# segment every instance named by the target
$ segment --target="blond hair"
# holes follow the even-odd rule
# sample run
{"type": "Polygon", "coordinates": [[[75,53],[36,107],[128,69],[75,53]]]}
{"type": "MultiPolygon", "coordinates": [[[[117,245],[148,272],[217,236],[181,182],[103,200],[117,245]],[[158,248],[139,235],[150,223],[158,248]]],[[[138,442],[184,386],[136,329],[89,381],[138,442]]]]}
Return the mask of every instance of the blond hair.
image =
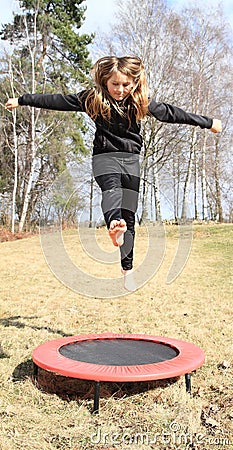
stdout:
{"type": "Polygon", "coordinates": [[[95,64],[93,68],[93,73],[95,84],[94,88],[90,89],[85,102],[86,111],[91,118],[95,120],[99,114],[105,119],[109,121],[111,117],[111,105],[113,105],[121,115],[122,112],[116,103],[109,94],[107,88],[107,81],[111,78],[113,74],[119,71],[125,75],[132,77],[135,85],[128,96],[129,97],[127,116],[130,124],[131,123],[130,114],[133,107],[137,121],[139,121],[145,117],[148,111],[148,90],[144,66],[140,58],[132,56],[117,57],[115,56],[106,56],[99,59],[95,64]]]}

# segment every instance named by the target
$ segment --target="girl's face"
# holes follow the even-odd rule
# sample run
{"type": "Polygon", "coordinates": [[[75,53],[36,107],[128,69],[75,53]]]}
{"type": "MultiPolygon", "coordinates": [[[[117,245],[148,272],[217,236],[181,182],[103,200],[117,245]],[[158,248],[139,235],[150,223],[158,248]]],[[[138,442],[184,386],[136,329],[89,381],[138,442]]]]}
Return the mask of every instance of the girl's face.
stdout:
{"type": "Polygon", "coordinates": [[[118,101],[122,100],[130,93],[132,89],[135,85],[134,81],[132,77],[126,75],[119,71],[117,71],[108,79],[107,84],[107,88],[108,92],[112,98],[118,101]]]}

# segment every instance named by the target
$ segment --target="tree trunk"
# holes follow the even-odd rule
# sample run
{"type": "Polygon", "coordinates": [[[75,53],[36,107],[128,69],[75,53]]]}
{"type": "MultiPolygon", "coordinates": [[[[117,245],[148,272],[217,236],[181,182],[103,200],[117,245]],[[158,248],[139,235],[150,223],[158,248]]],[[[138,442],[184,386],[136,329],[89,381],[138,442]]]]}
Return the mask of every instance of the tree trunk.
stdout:
{"type": "MultiPolygon", "coordinates": [[[[14,167],[14,181],[12,197],[12,208],[11,227],[11,231],[14,235],[15,230],[15,226],[16,206],[16,200],[18,181],[18,143],[16,129],[16,119],[17,117],[16,110],[12,110],[12,123],[13,133],[13,137],[14,167]]],[[[12,65],[11,57],[10,56],[9,65],[9,72],[12,97],[15,97],[14,86],[13,76],[12,65]]]]}
{"type": "Polygon", "coordinates": [[[146,150],[145,150],[143,166],[142,167],[142,175],[141,179],[142,181],[142,210],[141,217],[139,222],[140,226],[144,221],[148,220],[148,189],[149,185],[148,180],[148,159],[146,156],[146,150]]]}
{"type": "Polygon", "coordinates": [[[94,185],[94,178],[93,174],[91,174],[90,187],[90,200],[89,217],[89,228],[92,228],[93,218],[93,201],[94,185]]]}
{"type": "Polygon", "coordinates": [[[18,180],[18,146],[16,130],[16,111],[12,111],[13,121],[13,126],[14,146],[14,182],[12,200],[12,220],[11,231],[14,235],[15,229],[15,225],[16,205],[16,199],[18,180]]]}
{"type": "MultiPolygon", "coordinates": [[[[31,110],[31,140],[30,145],[31,149],[30,162],[30,171],[24,198],[22,212],[20,219],[19,226],[19,231],[22,231],[24,227],[27,215],[29,205],[31,197],[31,192],[34,178],[35,174],[36,162],[36,155],[35,132],[35,110],[33,107],[31,110]]],[[[31,45],[28,32],[27,20],[25,17],[25,26],[27,34],[27,41],[29,49],[31,60],[31,65],[32,87],[32,93],[35,93],[35,83],[36,85],[35,76],[35,64],[36,42],[36,28],[37,12],[35,12],[34,27],[34,38],[33,49],[31,45]]]]}
{"type": "Polygon", "coordinates": [[[188,215],[188,200],[190,185],[191,181],[193,164],[194,156],[194,151],[196,143],[196,129],[193,129],[191,141],[190,146],[190,150],[188,166],[185,182],[184,189],[183,198],[182,209],[181,218],[182,220],[186,220],[188,215]]]}
{"type": "MultiPolygon", "coordinates": [[[[156,165],[153,164],[152,171],[153,169],[153,187],[154,193],[155,211],[155,220],[160,223],[162,222],[161,206],[160,193],[159,176],[158,171],[156,165]]],[[[153,158],[154,160],[154,156],[153,154],[153,158]]]]}
{"type": "Polygon", "coordinates": [[[173,206],[174,218],[177,223],[179,216],[179,206],[180,186],[180,176],[181,178],[180,170],[181,164],[179,151],[178,154],[173,153],[172,162],[172,169],[173,189],[173,206]]]}
{"type": "Polygon", "coordinates": [[[194,166],[195,170],[194,185],[194,216],[195,220],[199,220],[200,216],[199,218],[199,165],[198,158],[199,154],[197,146],[196,147],[194,150],[194,166]]]}
{"type": "Polygon", "coordinates": [[[218,221],[221,223],[223,222],[223,213],[221,199],[220,183],[219,176],[219,163],[220,165],[219,156],[219,141],[220,140],[216,139],[215,152],[215,158],[216,156],[215,163],[215,178],[216,198],[216,212],[218,221]]]}
{"type": "Polygon", "coordinates": [[[202,217],[204,221],[208,220],[208,210],[207,195],[207,191],[206,172],[206,150],[207,134],[205,130],[203,145],[202,148],[202,172],[201,181],[202,201],[202,217]]]}

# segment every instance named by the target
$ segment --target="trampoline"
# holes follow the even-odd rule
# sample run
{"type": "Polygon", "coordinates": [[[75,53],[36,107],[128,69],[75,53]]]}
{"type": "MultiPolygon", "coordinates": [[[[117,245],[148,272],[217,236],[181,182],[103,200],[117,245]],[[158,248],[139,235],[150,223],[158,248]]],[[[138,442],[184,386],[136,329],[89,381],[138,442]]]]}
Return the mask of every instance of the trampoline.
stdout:
{"type": "Polygon", "coordinates": [[[46,342],[34,349],[32,357],[34,366],[34,377],[37,381],[39,367],[63,376],[95,381],[94,404],[93,412],[97,413],[99,409],[100,382],[135,382],[150,381],[173,378],[185,375],[186,392],[191,393],[191,373],[203,364],[205,357],[204,353],[199,347],[187,342],[171,338],[141,334],[125,334],[104,333],[100,334],[81,335],[62,338],[46,342]]]}

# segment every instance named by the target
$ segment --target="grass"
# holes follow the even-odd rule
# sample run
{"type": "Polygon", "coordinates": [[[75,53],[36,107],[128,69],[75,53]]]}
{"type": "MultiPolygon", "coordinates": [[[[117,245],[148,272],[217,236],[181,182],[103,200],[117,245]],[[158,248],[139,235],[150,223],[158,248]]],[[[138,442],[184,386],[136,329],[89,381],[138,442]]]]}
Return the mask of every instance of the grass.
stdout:
{"type": "MultiPolygon", "coordinates": [[[[233,449],[232,320],[232,243],[233,225],[194,225],[192,248],[184,269],[172,284],[166,284],[166,278],[178,244],[177,227],[166,225],[166,249],[164,257],[155,275],[142,287],[134,293],[111,298],[108,291],[108,298],[86,297],[65,286],[53,275],[45,261],[38,236],[20,240],[1,243],[1,282],[0,321],[1,333],[0,366],[1,391],[0,398],[0,415],[1,421],[0,450],[86,450],[115,449],[119,450],[174,449],[233,449]],[[76,334],[102,333],[107,331],[126,333],[141,333],[166,336],[189,341],[201,347],[206,355],[205,364],[192,375],[192,396],[186,395],[183,377],[175,380],[165,380],[160,382],[119,384],[101,383],[100,415],[92,415],[93,397],[93,383],[62,377],[40,370],[38,387],[32,381],[32,352],[35,347],[48,340],[76,334]]],[[[118,277],[119,264],[104,265],[91,260],[80,247],[76,231],[67,230],[63,237],[66,248],[75,264],[80,266],[94,277],[118,277]]],[[[137,232],[135,261],[138,266],[143,260],[148,239],[146,229],[139,228],[137,232]]],[[[97,231],[96,238],[99,246],[106,251],[110,251],[110,244],[106,238],[106,229],[97,231]]],[[[86,242],[91,242],[90,229],[83,232],[86,242]]]]}

